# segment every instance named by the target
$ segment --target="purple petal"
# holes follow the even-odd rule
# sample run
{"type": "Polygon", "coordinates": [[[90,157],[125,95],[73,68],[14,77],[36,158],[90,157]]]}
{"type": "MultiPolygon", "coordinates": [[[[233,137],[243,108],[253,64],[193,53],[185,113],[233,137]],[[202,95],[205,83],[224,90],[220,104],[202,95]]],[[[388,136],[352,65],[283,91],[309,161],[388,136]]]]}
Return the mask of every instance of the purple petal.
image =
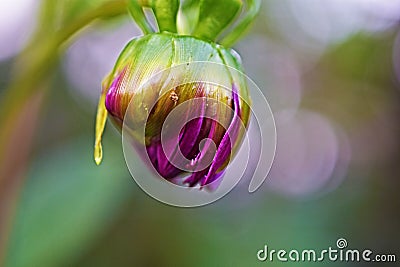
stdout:
{"type": "Polygon", "coordinates": [[[213,161],[206,176],[201,182],[201,186],[208,184],[216,180],[218,175],[217,170],[223,165],[230,155],[232,149],[231,144],[233,145],[237,138],[239,131],[240,121],[240,117],[239,98],[237,93],[237,89],[235,85],[233,85],[232,88],[233,103],[234,115],[231,123],[228,129],[219,145],[213,161]]]}
{"type": "Polygon", "coordinates": [[[217,173],[210,178],[208,183],[204,186],[205,188],[211,190],[209,191],[213,191],[217,189],[220,184],[222,180],[222,176],[225,174],[225,170],[220,171],[222,172],[217,173]]]}
{"type": "MultiPolygon", "coordinates": [[[[234,114],[230,124],[221,141],[218,145],[218,148],[214,156],[212,163],[209,168],[207,168],[201,171],[192,173],[189,177],[185,179],[184,183],[188,183],[190,187],[195,185],[200,182],[201,187],[208,186],[211,190],[216,188],[220,182],[216,181],[221,178],[225,171],[223,170],[217,173],[218,169],[224,164],[230,155],[232,150],[232,146],[236,140],[238,136],[240,123],[240,117],[239,98],[237,93],[237,89],[235,85],[233,85],[232,90],[233,102],[233,106],[234,114]],[[213,185],[209,184],[213,183],[213,185]]],[[[211,138],[213,133],[213,128],[215,129],[217,122],[212,119],[213,125],[210,130],[208,138],[211,138]]]]}
{"type": "Polygon", "coordinates": [[[171,179],[182,173],[183,171],[175,167],[174,165],[170,164],[164,152],[160,141],[157,141],[147,147],[147,152],[150,159],[154,167],[158,172],[160,175],[166,179],[171,179]]]}
{"type": "Polygon", "coordinates": [[[179,136],[179,142],[180,143],[176,144],[176,139],[166,140],[163,148],[160,141],[158,141],[149,146],[148,150],[149,156],[152,160],[153,165],[162,176],[167,179],[170,179],[179,174],[183,172],[183,171],[175,167],[171,162],[176,162],[178,153],[177,154],[178,144],[183,156],[187,159],[194,158],[190,155],[193,150],[198,150],[199,143],[202,138],[199,138],[199,134],[204,130],[203,126],[203,117],[205,109],[205,102],[204,105],[198,106],[198,118],[192,120],[187,123],[183,128],[179,136]],[[169,160],[167,155],[170,155],[169,160]]]}
{"type": "MultiPolygon", "coordinates": [[[[201,117],[194,119],[186,124],[183,130],[183,132],[179,141],[179,146],[183,155],[184,155],[188,158],[193,158],[193,153],[194,153],[198,154],[194,151],[198,151],[199,137],[204,135],[201,133],[205,130],[202,127],[204,121],[204,117],[201,117]]],[[[201,116],[204,114],[204,110],[201,115],[201,116]]]]}
{"type": "MultiPolygon", "coordinates": [[[[193,150],[198,150],[202,130],[203,118],[205,110],[205,103],[202,105],[197,107],[199,111],[192,111],[199,117],[186,123],[181,132],[179,138],[179,144],[173,144],[172,144],[175,150],[171,155],[170,159],[174,162],[176,158],[177,154],[178,145],[181,152],[183,156],[187,159],[191,159],[193,158],[192,154],[193,150]]],[[[165,161],[159,168],[164,168],[169,164],[169,161],[165,161]]],[[[173,139],[172,142],[176,142],[173,139]]]]}
{"type": "MultiPolygon", "coordinates": [[[[202,133],[199,137],[196,143],[196,147],[197,151],[193,159],[193,167],[195,168],[199,166],[202,167],[203,163],[211,162],[214,156],[214,151],[209,149],[212,141],[215,141],[217,146],[220,140],[215,140],[214,136],[218,122],[215,120],[209,118],[205,118],[202,127],[202,133]],[[204,138],[208,138],[201,151],[200,152],[198,148],[201,140],[206,139],[204,138]]],[[[183,182],[189,184],[189,186],[194,186],[198,183],[204,178],[210,168],[208,167],[200,171],[195,171],[183,182]]]]}
{"type": "Polygon", "coordinates": [[[109,88],[106,96],[105,103],[106,108],[110,114],[117,118],[118,118],[122,121],[123,119],[123,115],[121,111],[121,96],[120,94],[121,90],[121,86],[123,82],[126,72],[126,68],[124,68],[113,81],[109,88]]]}
{"type": "MultiPolygon", "coordinates": [[[[227,161],[231,154],[232,146],[238,137],[240,122],[240,116],[239,99],[236,86],[233,85],[232,90],[233,107],[234,113],[230,124],[223,136],[221,140],[215,140],[215,134],[218,121],[208,118],[203,118],[205,111],[205,105],[201,105],[198,118],[192,120],[185,125],[180,134],[179,139],[179,146],[183,155],[188,159],[192,159],[195,166],[204,162],[210,161],[212,156],[212,162],[210,166],[200,171],[195,171],[183,181],[192,187],[200,183],[201,187],[207,186],[211,191],[218,186],[220,178],[224,175],[224,170],[217,172],[222,165],[227,161]],[[218,147],[215,155],[211,153],[209,147],[213,139],[218,147]],[[200,152],[199,148],[199,143],[205,138],[210,138],[208,139],[200,152]]],[[[161,145],[161,141],[156,141],[146,148],[153,165],[160,175],[169,180],[173,180],[177,176],[184,172],[172,165],[168,159],[161,145]]],[[[171,149],[177,149],[177,144],[166,144],[171,149]]],[[[176,150],[169,154],[173,160],[176,155],[176,150]]]]}

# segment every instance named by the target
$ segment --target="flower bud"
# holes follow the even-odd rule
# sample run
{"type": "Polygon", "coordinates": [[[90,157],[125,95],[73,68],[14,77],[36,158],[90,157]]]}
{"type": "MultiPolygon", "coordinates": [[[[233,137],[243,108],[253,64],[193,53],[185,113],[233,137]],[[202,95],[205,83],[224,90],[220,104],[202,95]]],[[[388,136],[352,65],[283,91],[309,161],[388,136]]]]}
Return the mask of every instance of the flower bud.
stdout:
{"type": "Polygon", "coordinates": [[[99,164],[102,156],[100,143],[107,112],[115,127],[121,130],[125,120],[129,119],[130,134],[137,143],[145,145],[147,154],[155,170],[164,178],[175,183],[193,186],[198,185],[203,186],[211,183],[221,177],[231,158],[240,146],[244,132],[240,125],[248,126],[250,107],[250,101],[246,81],[234,75],[232,69],[242,70],[239,59],[235,52],[226,49],[214,43],[188,36],[184,36],[168,33],[158,33],[146,35],[130,41],[122,52],[112,72],[104,81],[102,95],[99,102],[96,131],[95,160],[99,164]],[[170,128],[178,127],[179,122],[185,122],[179,131],[179,138],[167,138],[166,143],[168,148],[163,147],[162,134],[164,125],[170,113],[173,118],[170,128]],[[199,61],[217,63],[221,64],[218,73],[208,73],[206,68],[200,68],[194,63],[199,61]],[[177,149],[190,164],[185,170],[171,163],[177,149]],[[227,80],[231,86],[228,90],[220,85],[207,82],[207,75],[214,75],[227,80]],[[185,72],[172,78],[168,76],[168,69],[185,64],[185,72]],[[204,81],[191,81],[186,78],[193,72],[203,72],[204,81]],[[139,129],[144,128],[144,140],[140,140],[139,129]],[[186,103],[185,108],[173,113],[174,109],[186,103]]]}

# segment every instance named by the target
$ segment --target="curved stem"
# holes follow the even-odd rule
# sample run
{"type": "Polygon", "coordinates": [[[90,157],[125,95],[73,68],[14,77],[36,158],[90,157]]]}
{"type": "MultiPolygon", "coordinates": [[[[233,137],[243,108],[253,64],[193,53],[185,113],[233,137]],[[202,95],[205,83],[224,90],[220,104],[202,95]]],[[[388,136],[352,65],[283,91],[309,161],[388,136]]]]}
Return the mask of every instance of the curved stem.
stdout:
{"type": "Polygon", "coordinates": [[[147,34],[154,33],[153,29],[147,20],[142,7],[138,2],[138,0],[129,0],[128,10],[134,20],[140,29],[142,30],[143,34],[147,34]]]}
{"type": "Polygon", "coordinates": [[[127,10],[128,4],[127,0],[116,0],[107,2],[98,7],[89,11],[76,19],[71,23],[59,31],[57,38],[59,45],[67,41],[75,34],[80,30],[88,25],[97,19],[104,19],[124,14],[127,10]]]}
{"type": "Polygon", "coordinates": [[[220,43],[225,47],[230,47],[234,45],[246,32],[257,15],[260,9],[261,4],[261,0],[249,0],[247,4],[248,5],[248,9],[247,13],[240,22],[236,25],[232,31],[223,38],[221,39],[220,43]]]}

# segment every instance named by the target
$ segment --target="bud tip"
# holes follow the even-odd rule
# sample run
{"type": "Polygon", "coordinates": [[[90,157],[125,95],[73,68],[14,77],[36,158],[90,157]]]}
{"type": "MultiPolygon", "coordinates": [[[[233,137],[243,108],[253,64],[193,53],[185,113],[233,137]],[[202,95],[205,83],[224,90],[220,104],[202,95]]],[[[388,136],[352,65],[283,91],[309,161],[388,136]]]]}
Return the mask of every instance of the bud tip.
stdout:
{"type": "Polygon", "coordinates": [[[94,158],[96,165],[100,165],[100,164],[102,160],[102,147],[100,143],[96,144],[95,143],[94,154],[94,158]]]}

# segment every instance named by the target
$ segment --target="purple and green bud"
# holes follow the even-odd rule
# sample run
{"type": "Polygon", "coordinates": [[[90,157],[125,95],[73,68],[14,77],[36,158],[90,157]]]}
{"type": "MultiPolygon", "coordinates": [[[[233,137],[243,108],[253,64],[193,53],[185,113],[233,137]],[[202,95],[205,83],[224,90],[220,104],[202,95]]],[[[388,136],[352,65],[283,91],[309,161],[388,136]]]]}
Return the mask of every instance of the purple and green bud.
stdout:
{"type": "Polygon", "coordinates": [[[124,121],[129,115],[132,138],[139,144],[144,144],[151,163],[157,172],[167,180],[181,184],[205,186],[221,177],[230,161],[240,146],[244,134],[239,125],[248,126],[250,111],[250,99],[246,81],[234,75],[232,69],[242,71],[242,67],[235,52],[214,43],[193,37],[164,32],[147,35],[131,40],[122,52],[113,70],[103,83],[103,88],[99,103],[96,126],[95,160],[98,165],[102,158],[101,139],[107,115],[118,129],[122,130],[124,121]],[[186,82],[188,73],[183,73],[174,79],[179,79],[179,85],[170,88],[165,75],[156,75],[166,70],[182,64],[187,64],[187,72],[205,71],[195,67],[191,68],[191,62],[206,62],[217,63],[224,66],[219,72],[211,74],[226,78],[230,82],[231,88],[227,89],[217,84],[212,84],[205,81],[186,82]],[[179,133],[179,141],[172,144],[167,140],[168,146],[180,150],[182,154],[193,166],[193,171],[182,170],[171,163],[162,146],[161,137],[163,126],[169,114],[177,107],[185,102],[190,103],[187,109],[177,115],[174,113],[174,120],[179,122],[186,122],[179,133]],[[134,139],[139,135],[135,131],[145,128],[144,140],[134,139]],[[196,169],[202,162],[211,162],[206,168],[196,169]],[[197,118],[187,121],[188,115],[196,112],[197,118]],[[211,153],[211,143],[215,144],[216,149],[211,153]],[[189,102],[194,99],[201,100],[189,102]],[[158,79],[154,80],[155,74],[158,79]]]}

